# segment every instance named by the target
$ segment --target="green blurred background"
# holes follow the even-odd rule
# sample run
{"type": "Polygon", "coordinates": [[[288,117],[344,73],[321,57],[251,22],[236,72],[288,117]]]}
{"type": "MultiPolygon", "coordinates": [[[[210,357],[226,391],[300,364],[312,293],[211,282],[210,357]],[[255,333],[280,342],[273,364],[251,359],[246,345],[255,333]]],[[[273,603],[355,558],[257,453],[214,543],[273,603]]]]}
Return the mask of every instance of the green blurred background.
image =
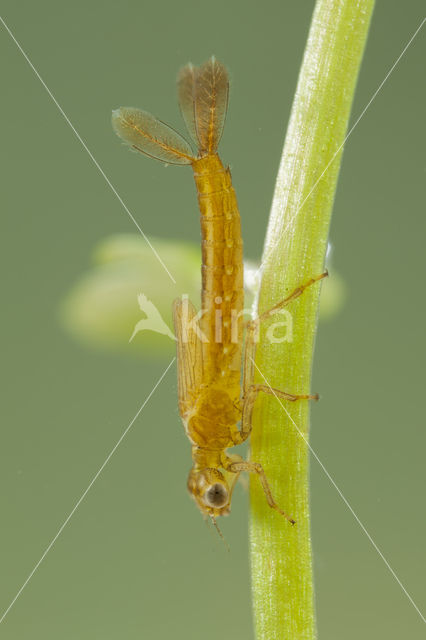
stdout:
{"type": "MultiPolygon", "coordinates": [[[[2,501],[0,610],[5,610],[171,359],[166,353],[156,360],[91,349],[73,340],[60,325],[57,312],[65,295],[88,269],[93,246],[110,234],[135,232],[131,221],[4,28],[0,41],[3,64],[2,133],[3,218],[2,251],[2,359],[3,377],[1,472],[2,501]]],[[[312,410],[312,445],[419,607],[423,600],[421,563],[424,559],[423,426],[425,301],[424,296],[424,101],[425,32],[423,28],[347,142],[332,222],[333,264],[347,283],[347,299],[341,314],[321,324],[316,349],[313,389],[321,391],[322,402],[312,410]]],[[[191,171],[147,161],[124,150],[110,128],[110,110],[121,105],[141,106],[183,131],[175,96],[175,73],[186,61],[202,62],[213,53],[228,66],[233,77],[230,110],[221,150],[224,161],[230,163],[240,204],[247,257],[260,256],[275,177],[314,2],[189,1],[173,2],[15,2],[3,0],[3,17],[147,235],[199,242],[198,216],[191,171]]],[[[209,531],[185,490],[190,451],[177,415],[175,368],[167,375],[2,624],[1,635],[6,640],[253,638],[247,544],[247,494],[242,486],[236,493],[232,516],[221,523],[232,553],[209,531]]],[[[422,621],[317,463],[312,461],[312,521],[319,635],[328,640],[424,638],[422,621]]],[[[378,2],[356,93],[352,122],[358,116],[422,20],[424,2],[378,2]]]]}

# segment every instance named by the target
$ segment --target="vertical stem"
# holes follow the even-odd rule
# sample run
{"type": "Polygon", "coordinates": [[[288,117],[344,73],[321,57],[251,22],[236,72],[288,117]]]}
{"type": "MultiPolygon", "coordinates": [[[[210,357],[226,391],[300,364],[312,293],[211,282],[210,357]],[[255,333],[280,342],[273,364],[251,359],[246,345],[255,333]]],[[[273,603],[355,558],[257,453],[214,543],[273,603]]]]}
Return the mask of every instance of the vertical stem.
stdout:
{"type": "MultiPolygon", "coordinates": [[[[268,309],[305,281],[323,271],[331,212],[354,90],[367,36],[374,0],[317,0],[280,165],[264,251],[263,272],[259,301],[259,312],[268,309]]],[[[255,624],[258,640],[311,640],[316,637],[313,598],[308,482],[308,434],[309,407],[306,401],[290,402],[263,395],[256,404],[251,442],[251,458],[263,464],[276,502],[297,520],[294,527],[269,508],[256,478],[251,480],[251,552],[255,624]]],[[[256,360],[259,370],[271,386],[293,393],[309,393],[320,284],[316,284],[286,308],[290,314],[273,317],[262,330],[256,360]],[[285,335],[290,341],[274,342],[266,330],[276,321],[287,322],[287,327],[275,328],[275,338],[285,335]]],[[[257,381],[266,383],[259,373],[257,381]]]]}

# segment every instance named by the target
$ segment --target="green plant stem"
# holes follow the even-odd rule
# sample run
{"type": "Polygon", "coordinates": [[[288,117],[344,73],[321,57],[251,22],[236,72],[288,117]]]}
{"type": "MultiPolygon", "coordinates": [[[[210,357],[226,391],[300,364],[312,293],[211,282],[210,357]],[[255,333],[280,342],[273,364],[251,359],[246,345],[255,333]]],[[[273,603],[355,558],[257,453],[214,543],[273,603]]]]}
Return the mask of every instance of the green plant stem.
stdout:
{"type": "MultiPolygon", "coordinates": [[[[275,190],[264,253],[263,272],[259,300],[259,313],[271,307],[304,282],[323,271],[331,212],[353,95],[374,4],[373,0],[317,0],[297,88],[275,190]]],[[[316,637],[313,595],[308,486],[308,433],[309,405],[307,401],[290,402],[262,394],[255,406],[250,458],[263,464],[274,496],[278,504],[296,519],[294,527],[268,506],[256,477],[251,483],[251,553],[255,623],[258,640],[311,640],[316,637]]],[[[315,284],[286,308],[292,316],[273,317],[262,329],[256,359],[259,370],[256,381],[293,393],[308,393],[310,386],[312,358],[317,319],[320,284],[315,284]],[[272,343],[266,329],[276,321],[287,322],[287,326],[275,331],[276,336],[287,335],[291,342],[272,343]]]]}

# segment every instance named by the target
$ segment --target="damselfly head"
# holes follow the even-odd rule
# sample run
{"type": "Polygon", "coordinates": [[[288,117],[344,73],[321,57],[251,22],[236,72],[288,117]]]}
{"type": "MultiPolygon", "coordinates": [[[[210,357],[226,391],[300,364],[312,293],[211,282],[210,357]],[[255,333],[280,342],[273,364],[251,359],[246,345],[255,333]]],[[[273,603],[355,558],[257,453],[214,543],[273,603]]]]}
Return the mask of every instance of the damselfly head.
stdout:
{"type": "Polygon", "coordinates": [[[212,468],[208,468],[201,470],[191,470],[188,480],[188,489],[203,514],[215,517],[230,514],[230,503],[231,493],[227,482],[224,476],[218,469],[212,468]]]}

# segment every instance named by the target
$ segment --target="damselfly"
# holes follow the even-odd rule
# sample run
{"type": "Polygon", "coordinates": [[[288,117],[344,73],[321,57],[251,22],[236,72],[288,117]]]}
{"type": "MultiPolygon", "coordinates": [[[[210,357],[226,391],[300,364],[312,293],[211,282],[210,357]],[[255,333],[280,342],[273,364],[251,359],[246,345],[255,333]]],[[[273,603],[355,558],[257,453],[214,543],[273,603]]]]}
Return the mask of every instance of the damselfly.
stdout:
{"type": "Polygon", "coordinates": [[[228,102],[229,80],[226,68],[213,57],[198,68],[188,63],[180,72],[178,78],[178,98],[185,123],[198,152],[194,153],[189,143],[173,129],[147,112],[132,108],[121,108],[113,112],[113,125],[117,134],[135,150],[168,164],[191,165],[195,180],[201,217],[202,251],[202,276],[201,309],[199,313],[186,297],[174,302],[174,324],[177,342],[179,412],[192,447],[193,466],[188,477],[188,489],[203,514],[215,518],[229,513],[233,489],[240,473],[244,471],[258,475],[269,505],[293,523],[293,519],[278,506],[273,497],[261,463],[245,460],[239,455],[228,453],[228,449],[245,441],[250,436],[253,407],[259,393],[272,394],[286,400],[317,399],[317,395],[291,394],[254,382],[254,360],[258,325],[301,295],[306,288],[325,277],[326,273],[310,279],[272,308],[244,325],[243,250],[238,206],[229,168],[225,168],[217,153],[224,125],[228,102]],[[243,348],[244,328],[246,334],[243,348]]]}

